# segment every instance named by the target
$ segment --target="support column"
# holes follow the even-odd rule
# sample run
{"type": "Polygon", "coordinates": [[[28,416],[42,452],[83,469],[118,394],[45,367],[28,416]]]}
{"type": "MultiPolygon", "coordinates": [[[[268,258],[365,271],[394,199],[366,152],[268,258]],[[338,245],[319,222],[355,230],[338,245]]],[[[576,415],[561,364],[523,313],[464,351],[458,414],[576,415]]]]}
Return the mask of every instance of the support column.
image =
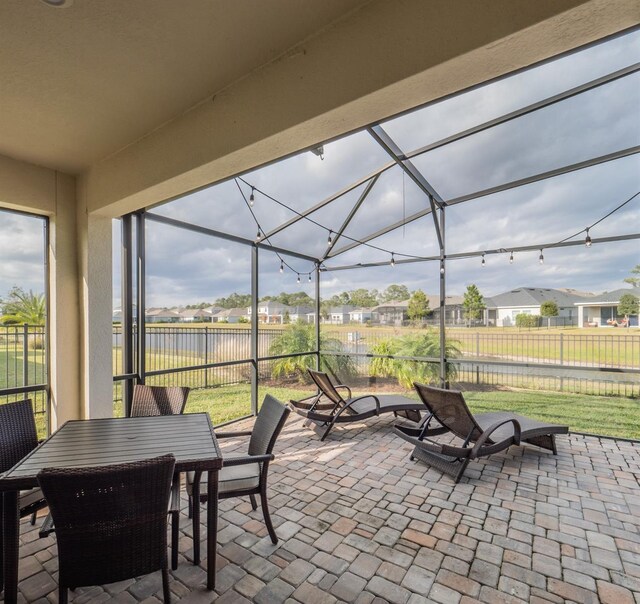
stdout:
{"type": "Polygon", "coordinates": [[[440,329],[440,377],[441,387],[445,388],[447,384],[446,373],[446,357],[445,353],[446,343],[446,324],[445,320],[446,300],[446,282],[445,251],[445,207],[441,206],[439,210],[439,219],[437,228],[439,229],[440,255],[439,269],[440,279],[440,315],[439,319],[440,329]]]}
{"type": "Polygon", "coordinates": [[[82,353],[81,374],[81,417],[86,418],[109,417],[113,416],[112,305],[112,222],[110,218],[86,213],[84,200],[80,200],[78,211],[78,237],[80,254],[81,304],[82,353]]]}
{"type": "Polygon", "coordinates": [[[50,430],[54,431],[67,421],[81,417],[80,367],[81,363],[80,338],[80,321],[77,226],[76,197],[76,182],[75,177],[55,172],[55,187],[54,191],[55,205],[49,224],[49,241],[48,258],[49,280],[49,303],[48,332],[50,368],[50,430]]]}
{"type": "Polygon", "coordinates": [[[251,315],[251,355],[252,361],[251,384],[251,408],[254,415],[258,413],[258,324],[258,300],[259,292],[258,271],[259,249],[256,244],[252,248],[251,279],[251,306],[252,310],[251,315]]]}
{"type": "Polygon", "coordinates": [[[321,369],[320,364],[320,293],[320,264],[316,262],[315,300],[315,324],[316,346],[316,368],[318,371],[321,369]]]}

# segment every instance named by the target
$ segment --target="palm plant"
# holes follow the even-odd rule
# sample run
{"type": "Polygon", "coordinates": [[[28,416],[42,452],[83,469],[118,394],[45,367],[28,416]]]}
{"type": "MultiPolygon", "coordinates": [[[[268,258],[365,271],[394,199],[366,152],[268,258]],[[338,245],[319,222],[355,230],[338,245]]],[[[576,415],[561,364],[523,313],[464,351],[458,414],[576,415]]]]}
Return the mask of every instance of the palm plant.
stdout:
{"type": "MultiPolygon", "coordinates": [[[[269,355],[295,354],[309,352],[309,355],[283,358],[275,361],[272,370],[273,379],[284,377],[295,377],[302,382],[309,382],[307,369],[316,369],[316,357],[311,351],[315,349],[316,341],[315,326],[299,321],[287,326],[283,333],[274,340],[269,349],[269,355]]],[[[347,379],[355,374],[356,369],[352,358],[343,354],[344,348],[340,340],[320,335],[320,348],[323,353],[320,358],[320,369],[347,379]]]]}
{"type": "Polygon", "coordinates": [[[17,324],[44,325],[46,312],[46,304],[44,294],[35,294],[30,290],[28,293],[18,287],[14,287],[10,291],[7,299],[3,301],[2,308],[3,313],[0,322],[7,324],[17,324]]]}
{"type": "MultiPolygon", "coordinates": [[[[381,356],[372,359],[369,368],[370,375],[376,377],[395,377],[396,373],[396,361],[392,358],[385,358],[381,356]]],[[[386,338],[378,342],[370,347],[370,352],[375,355],[382,355],[393,356],[397,353],[398,345],[398,338],[386,338]]]]}
{"type": "MultiPolygon", "coordinates": [[[[394,359],[394,374],[400,385],[408,389],[412,388],[414,382],[429,383],[438,382],[440,375],[439,363],[435,362],[416,361],[403,359],[394,359]]],[[[430,330],[424,333],[407,335],[397,339],[394,355],[401,357],[417,357],[440,358],[440,347],[439,332],[430,330]]],[[[447,341],[445,345],[445,358],[454,358],[461,353],[456,341],[447,341]]],[[[455,365],[446,362],[446,381],[454,380],[457,374],[455,365]]]]}

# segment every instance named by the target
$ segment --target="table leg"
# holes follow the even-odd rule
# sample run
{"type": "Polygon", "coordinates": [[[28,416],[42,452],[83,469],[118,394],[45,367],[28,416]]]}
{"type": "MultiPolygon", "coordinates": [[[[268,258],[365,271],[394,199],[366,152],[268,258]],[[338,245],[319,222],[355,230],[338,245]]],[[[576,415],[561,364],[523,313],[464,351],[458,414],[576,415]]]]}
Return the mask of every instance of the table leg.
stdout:
{"type": "Polygon", "coordinates": [[[200,484],[202,472],[196,470],[192,487],[192,522],[193,544],[193,557],[194,565],[198,565],[200,562],[200,484]]]}
{"type": "Polygon", "coordinates": [[[6,604],[16,604],[17,600],[18,574],[19,534],[19,508],[18,508],[19,496],[18,491],[4,492],[3,515],[4,582],[4,600],[6,604]]]}
{"type": "Polygon", "coordinates": [[[212,591],[215,587],[217,540],[218,508],[218,470],[213,470],[208,472],[208,493],[207,516],[207,588],[212,591]]]}

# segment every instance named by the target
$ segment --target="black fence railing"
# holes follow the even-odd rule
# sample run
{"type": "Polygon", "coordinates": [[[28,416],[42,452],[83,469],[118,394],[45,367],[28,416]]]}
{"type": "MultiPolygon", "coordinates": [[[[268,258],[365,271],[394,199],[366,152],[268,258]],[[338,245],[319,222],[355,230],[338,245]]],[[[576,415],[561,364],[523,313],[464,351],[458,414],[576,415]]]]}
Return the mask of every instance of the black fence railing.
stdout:
{"type": "Polygon", "coordinates": [[[0,404],[27,398],[31,399],[33,405],[39,436],[45,436],[48,430],[48,410],[49,396],[47,362],[46,330],[44,326],[25,325],[0,325],[0,404]]]}

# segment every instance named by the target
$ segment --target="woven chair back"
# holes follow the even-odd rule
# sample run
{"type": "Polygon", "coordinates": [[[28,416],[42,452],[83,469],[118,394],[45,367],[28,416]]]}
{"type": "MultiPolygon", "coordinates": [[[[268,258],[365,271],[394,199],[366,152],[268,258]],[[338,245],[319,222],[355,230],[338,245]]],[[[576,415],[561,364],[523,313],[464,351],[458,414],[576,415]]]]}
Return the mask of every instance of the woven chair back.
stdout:
{"type": "Polygon", "coordinates": [[[248,455],[263,455],[272,453],[275,443],[283,427],[290,412],[290,409],[271,395],[266,395],[256,419],[249,444],[248,455]]]}
{"type": "Polygon", "coordinates": [[[0,473],[7,471],[34,449],[38,446],[37,432],[31,400],[24,400],[0,405],[0,473]]]}
{"type": "Polygon", "coordinates": [[[184,410],[190,390],[188,387],[173,387],[153,386],[141,385],[135,385],[132,400],[131,417],[170,415],[182,414],[184,410]]]}
{"type": "Polygon", "coordinates": [[[323,394],[336,405],[342,407],[347,403],[334,386],[329,376],[325,373],[308,369],[309,374],[316,385],[323,394]]]}
{"type": "Polygon", "coordinates": [[[461,392],[453,390],[448,390],[417,383],[413,383],[421,399],[437,421],[461,439],[473,442],[480,436],[482,430],[475,420],[465,401],[461,392]]]}
{"type": "Polygon", "coordinates": [[[112,583],[167,568],[167,512],[175,460],[173,454],[131,463],[97,467],[56,469],[44,469],[38,475],[38,480],[49,505],[56,529],[59,561],[60,586],[71,587],[112,583]]]}

